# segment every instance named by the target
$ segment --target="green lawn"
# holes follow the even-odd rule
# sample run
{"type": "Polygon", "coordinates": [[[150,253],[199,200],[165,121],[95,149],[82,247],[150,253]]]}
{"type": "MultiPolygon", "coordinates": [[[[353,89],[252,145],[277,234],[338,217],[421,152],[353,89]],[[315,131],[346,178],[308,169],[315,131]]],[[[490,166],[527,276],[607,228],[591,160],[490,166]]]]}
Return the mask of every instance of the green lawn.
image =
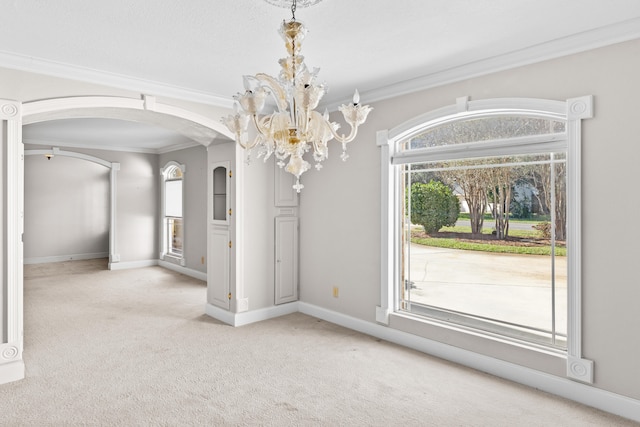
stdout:
{"type": "MultiPolygon", "coordinates": [[[[542,238],[542,232],[538,230],[533,229],[529,230],[523,230],[509,229],[509,236],[515,237],[526,238],[542,238]]],[[[471,227],[465,226],[454,226],[452,227],[442,227],[441,232],[467,233],[471,233],[471,227]]],[[[490,235],[494,229],[490,228],[484,227],[482,233],[482,234],[490,235]]]]}
{"type": "MultiPolygon", "coordinates": [[[[522,254],[535,255],[550,255],[551,251],[551,246],[524,246],[495,244],[484,242],[473,242],[463,241],[455,238],[437,237],[418,237],[412,235],[411,243],[434,247],[500,253],[522,254]]],[[[538,230],[533,229],[529,230],[523,230],[509,229],[509,236],[513,237],[529,239],[538,239],[542,238],[542,233],[538,230]]],[[[471,233],[471,228],[466,226],[455,226],[451,227],[443,227],[440,232],[465,233],[471,233]]],[[[556,246],[555,251],[555,256],[566,256],[566,248],[556,246]]],[[[492,232],[492,228],[484,227],[482,234],[490,235],[492,232]]],[[[539,221],[529,221],[534,225],[539,221]]],[[[415,228],[421,230],[422,227],[415,228]]]]}

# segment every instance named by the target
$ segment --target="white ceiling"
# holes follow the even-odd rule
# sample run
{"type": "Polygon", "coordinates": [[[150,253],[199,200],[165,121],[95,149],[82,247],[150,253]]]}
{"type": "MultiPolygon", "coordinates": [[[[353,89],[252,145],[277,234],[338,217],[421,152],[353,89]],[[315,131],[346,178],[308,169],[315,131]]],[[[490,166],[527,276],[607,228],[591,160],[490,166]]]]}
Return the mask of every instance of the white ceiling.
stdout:
{"type": "MultiPolygon", "coordinates": [[[[324,103],[330,107],[349,99],[354,89],[359,89],[363,103],[416,89],[616,42],[640,37],[640,0],[324,0],[308,8],[297,8],[296,17],[310,28],[302,52],[309,67],[320,67],[320,79],[328,83],[329,91],[324,103]]],[[[55,0],[0,0],[0,66],[107,84],[144,93],[172,97],[228,107],[232,95],[242,89],[242,75],[260,72],[277,75],[280,70],[276,60],[287,55],[277,31],[280,21],[290,18],[290,11],[259,0],[55,0]]],[[[67,129],[77,126],[71,120],[63,124],[51,122],[25,126],[25,138],[74,139],[67,129]]],[[[150,143],[128,124],[131,139],[120,135],[115,145],[165,147],[174,143],[175,134],[155,134],[156,141],[166,138],[166,142],[150,143]]],[[[79,138],[89,145],[93,133],[103,138],[116,123],[95,121],[82,124],[107,127],[79,138]]]]}

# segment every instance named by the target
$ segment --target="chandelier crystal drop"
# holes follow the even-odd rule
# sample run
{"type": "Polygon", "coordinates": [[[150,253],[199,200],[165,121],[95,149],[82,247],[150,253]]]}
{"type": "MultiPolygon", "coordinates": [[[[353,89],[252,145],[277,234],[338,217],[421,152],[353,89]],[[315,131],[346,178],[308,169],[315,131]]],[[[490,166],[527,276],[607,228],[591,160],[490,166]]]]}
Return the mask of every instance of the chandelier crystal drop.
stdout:
{"type": "Polygon", "coordinates": [[[347,143],[353,140],[356,136],[359,125],[363,124],[372,107],[359,105],[359,91],[355,91],[353,102],[339,107],[345,121],[351,127],[348,134],[339,134],[339,123],[329,121],[328,110],[321,114],[315,110],[327,90],[326,83],[315,83],[319,68],[308,69],[300,52],[302,43],[307,30],[303,24],[295,19],[296,0],[292,0],[292,17],[291,21],[283,21],[279,32],[285,42],[288,56],[279,60],[281,68],[279,76],[275,78],[263,73],[243,77],[245,92],[234,95],[234,114],[223,118],[223,122],[235,136],[236,142],[247,151],[248,159],[252,149],[257,147],[258,158],[263,157],[265,161],[274,153],[278,166],[297,177],[293,188],[299,193],[304,186],[300,183],[300,176],[312,166],[303,158],[310,150],[317,170],[322,168],[322,162],[328,158],[328,142],[333,139],[341,143],[343,151],[341,158],[344,162],[348,157],[346,151],[347,143]],[[249,137],[249,122],[252,122],[252,141],[249,137]],[[269,105],[270,113],[263,113],[264,107],[269,105]],[[270,96],[275,104],[267,103],[270,96]]]}

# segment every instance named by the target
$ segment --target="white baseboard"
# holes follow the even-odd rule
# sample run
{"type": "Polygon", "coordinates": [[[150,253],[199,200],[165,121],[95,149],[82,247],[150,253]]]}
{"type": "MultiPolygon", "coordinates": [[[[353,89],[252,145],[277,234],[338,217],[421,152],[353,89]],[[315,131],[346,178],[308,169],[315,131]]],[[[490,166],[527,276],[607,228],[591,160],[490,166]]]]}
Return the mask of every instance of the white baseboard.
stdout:
{"type": "Polygon", "coordinates": [[[110,262],[108,266],[109,270],[120,270],[136,268],[140,268],[154,266],[158,265],[158,259],[152,259],[150,260],[146,260],[123,262],[110,262]]]}
{"type": "Polygon", "coordinates": [[[359,319],[303,302],[298,302],[298,308],[300,312],[354,330],[456,363],[553,394],[611,413],[636,421],[640,421],[640,401],[578,382],[548,374],[528,368],[438,342],[359,319]]]}
{"type": "Polygon", "coordinates": [[[156,259],[152,259],[150,260],[146,260],[126,262],[115,262],[109,263],[109,270],[120,270],[136,268],[140,268],[154,266],[160,266],[185,275],[191,277],[204,281],[207,281],[207,273],[198,271],[165,261],[156,259]]]}
{"type": "Polygon", "coordinates": [[[100,253],[96,253],[74,254],[51,256],[43,257],[36,257],[24,258],[23,263],[26,264],[33,264],[52,263],[68,261],[73,260],[83,260],[104,258],[108,258],[109,256],[108,252],[104,252],[100,253]]]}
{"type": "Polygon", "coordinates": [[[169,262],[163,260],[159,260],[157,265],[185,275],[191,277],[204,281],[207,281],[207,273],[184,267],[180,265],[169,262]]]}
{"type": "Polygon", "coordinates": [[[3,384],[16,381],[21,380],[25,378],[25,366],[23,361],[21,360],[8,363],[4,364],[0,364],[0,384],[3,384]]]}
{"type": "Polygon", "coordinates": [[[205,309],[205,313],[210,316],[225,323],[235,327],[270,319],[297,312],[299,311],[298,306],[298,301],[289,303],[255,310],[238,313],[233,313],[224,309],[214,306],[210,304],[206,304],[205,309]]]}

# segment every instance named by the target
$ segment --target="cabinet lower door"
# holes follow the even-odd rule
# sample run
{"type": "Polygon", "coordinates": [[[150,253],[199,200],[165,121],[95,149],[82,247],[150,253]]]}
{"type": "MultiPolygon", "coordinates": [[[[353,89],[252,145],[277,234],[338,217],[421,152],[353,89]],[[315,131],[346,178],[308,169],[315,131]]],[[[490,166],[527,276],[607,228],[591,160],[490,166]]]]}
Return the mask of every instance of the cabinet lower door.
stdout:
{"type": "Polygon", "coordinates": [[[281,304],[298,300],[298,218],[292,217],[276,217],[275,223],[275,304],[281,304]]]}
{"type": "Polygon", "coordinates": [[[230,301],[229,297],[230,285],[229,275],[230,263],[230,251],[229,244],[230,238],[228,229],[223,229],[210,226],[208,256],[208,274],[207,297],[210,304],[226,309],[230,309],[230,301]]]}

